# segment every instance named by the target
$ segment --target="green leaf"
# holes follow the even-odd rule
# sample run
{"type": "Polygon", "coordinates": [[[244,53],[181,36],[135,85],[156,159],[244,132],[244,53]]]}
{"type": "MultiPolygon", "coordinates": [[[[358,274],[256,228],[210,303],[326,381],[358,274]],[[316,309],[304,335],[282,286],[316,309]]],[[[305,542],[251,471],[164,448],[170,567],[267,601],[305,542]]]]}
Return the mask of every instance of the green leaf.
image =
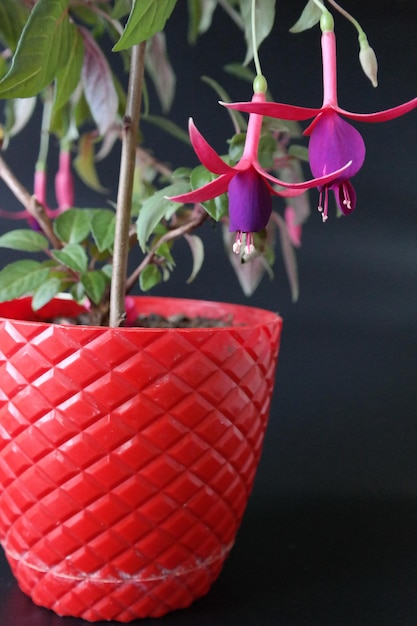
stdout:
{"type": "Polygon", "coordinates": [[[103,296],[108,283],[108,279],[104,273],[98,269],[94,271],[86,272],[81,277],[81,282],[84,287],[85,291],[87,295],[95,304],[99,304],[103,296]]]}
{"type": "Polygon", "coordinates": [[[229,146],[228,153],[229,158],[230,156],[231,161],[237,163],[242,157],[245,145],[246,137],[246,133],[241,133],[234,135],[228,142],[229,146]]]}
{"type": "Polygon", "coordinates": [[[4,98],[21,97],[30,97],[38,94],[55,79],[58,69],[67,63],[70,49],[71,34],[74,27],[70,22],[68,16],[68,0],[38,0],[31,12],[28,20],[23,30],[16,49],[9,72],[0,82],[0,97],[4,98]]]}
{"type": "Polygon", "coordinates": [[[307,162],[309,161],[308,151],[308,147],[297,144],[291,144],[288,150],[288,155],[292,157],[302,161],[307,162]]]}
{"type": "Polygon", "coordinates": [[[34,311],[36,311],[43,307],[46,304],[55,296],[62,291],[62,284],[60,279],[56,277],[50,277],[41,284],[35,291],[32,300],[32,307],[34,311]]]}
{"type": "Polygon", "coordinates": [[[54,232],[61,241],[65,243],[73,243],[77,244],[83,242],[88,237],[90,230],[90,220],[88,211],[81,209],[73,208],[65,211],[55,219],[53,226],[54,232]]]}
{"type": "Polygon", "coordinates": [[[9,136],[12,137],[18,134],[24,129],[34,113],[37,101],[36,97],[21,99],[19,98],[6,101],[6,124],[5,126],[8,131],[9,136]]]}
{"type": "Polygon", "coordinates": [[[153,115],[144,115],[142,118],[143,121],[153,124],[155,126],[160,128],[175,138],[180,140],[184,142],[185,144],[190,145],[190,141],[188,133],[180,127],[170,120],[161,116],[153,115]]]}
{"type": "Polygon", "coordinates": [[[200,237],[193,235],[186,234],[185,238],[189,245],[191,250],[193,261],[193,266],[192,271],[189,277],[186,282],[189,284],[194,280],[201,268],[203,264],[204,260],[204,245],[200,237]]]}
{"type": "Polygon", "coordinates": [[[29,252],[36,252],[43,251],[48,249],[48,240],[41,233],[27,229],[18,229],[16,230],[10,231],[0,236],[0,247],[29,252]]]}
{"type": "Polygon", "coordinates": [[[169,196],[174,196],[182,194],[189,190],[189,184],[184,180],[179,180],[165,188],[158,191],[144,201],[140,210],[137,222],[137,232],[139,245],[144,252],[146,249],[146,242],[158,224],[163,218],[168,219],[179,209],[181,205],[168,199],[169,196]]]}
{"type": "Polygon", "coordinates": [[[187,35],[188,43],[192,45],[196,43],[198,37],[201,18],[202,16],[202,8],[200,0],[188,0],[188,30],[187,35]]]}
{"type": "Polygon", "coordinates": [[[322,12],[319,6],[312,0],[308,0],[308,1],[300,17],[290,30],[291,33],[299,33],[303,31],[311,28],[317,24],[320,20],[322,12]]]}
{"type": "Polygon", "coordinates": [[[156,253],[159,257],[164,259],[165,265],[171,269],[175,266],[175,262],[173,257],[171,253],[172,246],[172,242],[163,242],[156,251],[156,253]]]}
{"type": "Polygon", "coordinates": [[[101,269],[101,270],[105,275],[108,278],[109,282],[112,278],[112,271],[113,269],[111,264],[105,264],[101,269]]]}
{"type": "Polygon", "coordinates": [[[81,136],[79,141],[77,157],[74,159],[73,164],[78,174],[85,184],[94,190],[100,193],[105,193],[106,189],[101,184],[99,180],[95,166],[94,157],[95,157],[94,150],[94,137],[90,132],[81,136]]]}
{"type": "Polygon", "coordinates": [[[131,4],[131,0],[115,0],[114,5],[111,12],[111,16],[112,18],[117,20],[128,14],[130,9],[131,4]]]}
{"type": "Polygon", "coordinates": [[[115,224],[116,219],[115,217],[115,213],[109,209],[98,209],[92,211],[91,228],[93,237],[99,251],[102,252],[112,249],[114,244],[115,224]]]}
{"type": "Polygon", "coordinates": [[[71,296],[75,301],[80,302],[84,299],[85,295],[85,290],[83,285],[79,282],[75,283],[69,290],[69,292],[71,296]]]}
{"type": "MultiPolygon", "coordinates": [[[[212,218],[216,221],[218,221],[228,213],[228,198],[226,193],[207,201],[201,203],[202,205],[212,218]]],[[[199,188],[215,179],[217,177],[206,169],[202,164],[194,168],[191,174],[191,185],[193,190],[199,188]]]]}
{"type": "Polygon", "coordinates": [[[176,4],[176,0],[135,0],[123,33],[119,40],[113,48],[114,51],[119,51],[140,43],[148,39],[163,29],[176,4]]]}
{"type": "MultiPolygon", "coordinates": [[[[215,80],[207,76],[203,76],[202,81],[209,85],[217,94],[223,102],[231,102],[231,98],[221,85],[215,80]]],[[[237,111],[235,111],[227,108],[227,111],[232,120],[237,127],[242,130],[246,130],[247,126],[245,119],[242,114],[237,111]]]]}
{"type": "Polygon", "coordinates": [[[161,282],[162,278],[161,273],[158,267],[152,264],[146,267],[140,274],[139,281],[140,287],[142,291],[147,291],[156,285],[161,282]]]}
{"type": "Polygon", "coordinates": [[[66,267],[77,272],[84,272],[87,270],[88,260],[86,253],[83,247],[75,243],[70,243],[60,250],[53,250],[51,253],[54,259],[55,259],[66,267]]]}
{"type": "MultiPolygon", "coordinates": [[[[256,4],[255,13],[256,45],[258,49],[269,34],[274,24],[275,16],[275,4],[276,0],[257,0],[256,4]]],[[[239,0],[240,8],[245,28],[245,37],[247,45],[247,53],[244,62],[245,65],[249,63],[253,57],[252,30],[252,0],[239,0]]]]}
{"type": "Polygon", "coordinates": [[[10,264],[3,268],[0,272],[0,301],[2,302],[15,299],[33,292],[47,279],[50,269],[38,262],[33,260],[21,260],[10,264]]]}
{"type": "Polygon", "coordinates": [[[218,0],[200,0],[200,4],[202,5],[202,12],[199,27],[199,33],[205,33],[211,27],[213,15],[218,3],[218,0]]]}
{"type": "Polygon", "coordinates": [[[252,84],[256,74],[252,69],[239,63],[231,63],[224,66],[225,73],[226,72],[248,82],[252,84]]]}
{"type": "Polygon", "coordinates": [[[191,45],[196,43],[198,36],[208,30],[212,22],[212,17],[217,4],[217,0],[188,0],[188,12],[189,16],[188,25],[188,33],[187,37],[188,41],[191,45]]]}
{"type": "Polygon", "coordinates": [[[67,63],[58,70],[56,76],[56,85],[54,101],[53,105],[54,109],[54,114],[66,104],[74,92],[79,83],[84,54],[84,47],[83,42],[78,30],[75,25],[71,25],[69,32],[69,54],[67,63]]]}
{"type": "Polygon", "coordinates": [[[19,0],[1,0],[0,5],[0,19],[1,29],[0,38],[3,43],[13,51],[15,50],[22,31],[27,19],[29,12],[26,6],[19,0]]]}
{"type": "Polygon", "coordinates": [[[258,158],[261,165],[264,169],[268,170],[272,170],[274,166],[274,155],[277,149],[277,142],[275,138],[269,134],[263,134],[260,138],[258,150],[258,158]]]}

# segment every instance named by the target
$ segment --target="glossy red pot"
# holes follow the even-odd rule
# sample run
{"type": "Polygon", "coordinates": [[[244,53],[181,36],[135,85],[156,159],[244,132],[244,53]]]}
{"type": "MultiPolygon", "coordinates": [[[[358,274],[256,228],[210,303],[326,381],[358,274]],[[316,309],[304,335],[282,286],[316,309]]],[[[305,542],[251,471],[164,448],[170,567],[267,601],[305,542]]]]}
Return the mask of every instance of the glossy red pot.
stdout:
{"type": "Polygon", "coordinates": [[[115,329],[51,324],[42,320],[75,313],[77,304],[57,299],[34,316],[28,298],[0,305],[0,536],[8,561],[22,589],[37,603],[58,613],[91,620],[116,620],[125,622],[142,617],[155,616],[186,606],[209,590],[233,545],[252,485],[260,455],[268,416],[282,321],[276,314],[251,307],[185,300],[142,297],[131,300],[136,311],[233,318],[233,325],[220,328],[188,329],[115,329]]]}

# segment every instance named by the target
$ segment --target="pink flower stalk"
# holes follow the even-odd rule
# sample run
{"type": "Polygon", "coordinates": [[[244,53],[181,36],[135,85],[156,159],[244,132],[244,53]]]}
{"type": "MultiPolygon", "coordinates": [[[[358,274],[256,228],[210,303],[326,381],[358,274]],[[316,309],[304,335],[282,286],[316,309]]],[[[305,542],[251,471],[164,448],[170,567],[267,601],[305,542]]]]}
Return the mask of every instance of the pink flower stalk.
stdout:
{"type": "Polygon", "coordinates": [[[66,150],[61,150],[59,157],[59,168],[55,178],[55,193],[59,210],[63,211],[74,206],[74,187],[73,178],[71,170],[71,156],[70,152],[66,150]]]}
{"type": "MultiPolygon", "coordinates": [[[[52,212],[48,207],[46,198],[47,182],[47,175],[44,168],[37,168],[34,173],[33,192],[37,202],[43,206],[48,215],[52,212]]],[[[0,217],[5,217],[9,219],[22,220],[26,220],[31,228],[36,231],[41,230],[37,221],[26,209],[19,211],[14,211],[0,210],[0,217]]]]}
{"type": "MultiPolygon", "coordinates": [[[[47,214],[50,210],[47,204],[47,176],[45,168],[36,168],[34,175],[34,194],[37,200],[44,208],[47,214]]],[[[38,222],[28,213],[26,218],[29,225],[33,230],[40,230],[38,222]]]]}
{"type": "MultiPolygon", "coordinates": [[[[254,251],[253,234],[265,228],[271,214],[272,206],[272,195],[289,197],[301,194],[309,188],[330,183],[339,177],[344,170],[350,166],[349,162],[342,163],[335,172],[329,170],[316,179],[297,183],[288,183],[277,179],[262,168],[258,160],[258,149],[262,126],[263,116],[254,111],[249,117],[246,139],[242,157],[234,167],[228,165],[207,142],[197,129],[191,118],[189,124],[189,132],[192,145],[202,164],[218,177],[200,188],[169,199],[179,202],[204,202],[228,191],[229,204],[230,232],[236,232],[236,239],[233,249],[237,254],[241,251],[244,235],[246,240],[245,251],[248,255],[254,251]],[[284,188],[278,191],[273,188],[272,183],[284,188]]],[[[252,98],[253,106],[265,106],[265,94],[257,91],[252,98]]]]}
{"type": "Polygon", "coordinates": [[[349,214],[354,210],[356,203],[356,195],[350,180],[360,169],[365,159],[365,145],[359,132],[340,116],[362,122],[384,122],[403,115],[417,107],[417,98],[390,109],[374,113],[366,114],[351,113],[338,106],[336,60],[336,40],[333,30],[324,30],[321,40],[323,67],[323,105],[319,108],[308,108],[272,102],[256,102],[222,103],[226,108],[283,119],[300,121],[315,117],[303,134],[310,136],[309,149],[309,159],[312,172],[316,178],[330,172],[336,171],[349,161],[349,166],[343,170],[339,176],[330,181],[317,185],[320,193],[319,206],[324,222],[328,215],[328,190],[330,189],[335,193],[336,201],[343,214],[349,214]]]}
{"type": "MultiPolygon", "coordinates": [[[[41,167],[35,169],[34,178],[34,195],[39,204],[41,204],[49,218],[53,219],[69,208],[74,205],[74,192],[73,179],[71,171],[71,160],[70,153],[66,151],[61,151],[59,159],[59,168],[55,178],[55,189],[58,206],[56,209],[51,209],[47,203],[47,174],[45,168],[41,167]]],[[[0,217],[6,217],[10,219],[22,220],[25,219],[33,230],[40,230],[39,224],[27,210],[15,211],[10,211],[0,210],[0,217]]]]}

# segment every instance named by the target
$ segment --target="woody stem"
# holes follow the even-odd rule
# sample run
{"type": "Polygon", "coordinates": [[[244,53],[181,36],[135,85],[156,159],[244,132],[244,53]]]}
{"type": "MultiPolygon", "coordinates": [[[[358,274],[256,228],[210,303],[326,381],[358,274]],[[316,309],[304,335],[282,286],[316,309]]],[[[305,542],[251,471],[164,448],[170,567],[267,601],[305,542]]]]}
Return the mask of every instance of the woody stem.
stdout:
{"type": "Polygon", "coordinates": [[[123,325],[126,316],[125,308],[126,281],[129,247],[129,233],[131,218],[132,195],[135,166],[135,159],[142,95],[146,42],[133,46],[132,51],[131,65],[128,88],[126,110],[124,118],[123,133],[116,215],[116,223],[112,278],[110,297],[110,314],[109,325],[114,328],[123,325]]]}

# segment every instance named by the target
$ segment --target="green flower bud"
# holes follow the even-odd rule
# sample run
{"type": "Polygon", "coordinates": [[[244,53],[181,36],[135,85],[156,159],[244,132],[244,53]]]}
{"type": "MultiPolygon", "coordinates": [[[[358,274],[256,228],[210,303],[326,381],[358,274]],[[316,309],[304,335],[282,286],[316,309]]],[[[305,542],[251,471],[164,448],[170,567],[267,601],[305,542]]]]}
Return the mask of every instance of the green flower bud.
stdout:
{"type": "Polygon", "coordinates": [[[321,15],[320,22],[320,27],[323,33],[324,32],[329,31],[333,31],[334,29],[334,20],[332,15],[329,11],[325,10],[324,10],[321,15]]]}

